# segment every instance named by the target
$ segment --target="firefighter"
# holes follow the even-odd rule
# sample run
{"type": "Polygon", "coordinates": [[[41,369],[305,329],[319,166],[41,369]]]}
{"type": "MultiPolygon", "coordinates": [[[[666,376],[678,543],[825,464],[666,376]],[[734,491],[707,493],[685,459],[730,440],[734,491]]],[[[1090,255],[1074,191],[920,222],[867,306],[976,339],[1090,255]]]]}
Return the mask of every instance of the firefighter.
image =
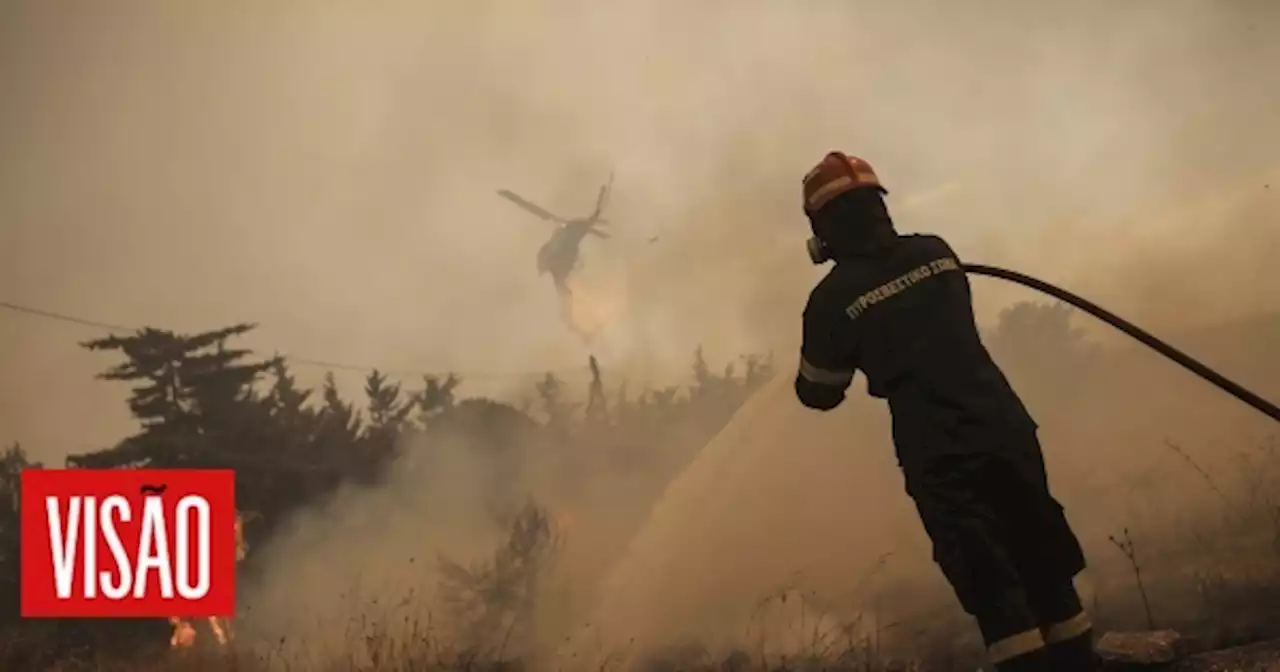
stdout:
{"type": "Polygon", "coordinates": [[[898,235],[883,199],[886,192],[872,167],[863,159],[832,151],[803,180],[804,208],[814,234],[807,245],[812,262],[835,264],[811,293],[803,315],[803,343],[795,390],[802,404],[825,412],[841,404],[857,370],[864,371],[870,396],[887,400],[892,416],[892,436],[906,485],[932,543],[934,559],[949,582],[964,610],[977,620],[992,663],[999,671],[1044,670],[1079,672],[1094,669],[1092,626],[1072,581],[1085,566],[1083,552],[1048,484],[1035,423],[980,340],[972,309],[969,284],[960,261],[944,239],[931,235],[898,235]]]}

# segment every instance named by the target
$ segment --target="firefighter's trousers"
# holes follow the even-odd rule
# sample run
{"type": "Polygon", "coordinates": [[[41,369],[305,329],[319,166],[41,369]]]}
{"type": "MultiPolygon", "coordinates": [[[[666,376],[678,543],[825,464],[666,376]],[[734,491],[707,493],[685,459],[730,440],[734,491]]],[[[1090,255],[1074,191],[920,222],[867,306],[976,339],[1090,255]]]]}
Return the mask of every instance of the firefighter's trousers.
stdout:
{"type": "Polygon", "coordinates": [[[978,620],[992,662],[1001,670],[1091,670],[1092,661],[1092,629],[1072,582],[1085,565],[1084,555],[1060,505],[1050,492],[1039,444],[1033,432],[1013,441],[996,442],[985,450],[935,454],[903,464],[908,492],[914,500],[934,549],[934,558],[953,588],[964,610],[978,620]]]}

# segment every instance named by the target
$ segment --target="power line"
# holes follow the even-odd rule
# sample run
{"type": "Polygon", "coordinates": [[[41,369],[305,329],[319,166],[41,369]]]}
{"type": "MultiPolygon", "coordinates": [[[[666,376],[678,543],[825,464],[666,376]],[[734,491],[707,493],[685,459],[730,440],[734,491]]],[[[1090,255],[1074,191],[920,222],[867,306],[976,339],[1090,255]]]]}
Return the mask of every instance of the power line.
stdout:
{"type": "MultiPolygon", "coordinates": [[[[524,372],[464,372],[445,370],[434,372],[412,369],[385,368],[324,360],[282,355],[292,364],[296,364],[332,370],[340,370],[367,373],[376,370],[382,373],[418,376],[438,376],[442,373],[453,373],[463,378],[475,380],[480,379],[506,379],[539,377],[551,373],[561,373],[576,372],[580,369],[585,370],[587,366],[524,372]]],[[[36,317],[94,328],[112,332],[137,332],[142,330],[136,327],[128,327],[12,303],[0,300],[0,308],[36,317]]]]}
{"type": "Polygon", "coordinates": [[[0,301],[0,307],[18,312],[40,317],[116,332],[127,332],[138,331],[133,328],[114,325],[96,321],[28,307],[0,301]]]}

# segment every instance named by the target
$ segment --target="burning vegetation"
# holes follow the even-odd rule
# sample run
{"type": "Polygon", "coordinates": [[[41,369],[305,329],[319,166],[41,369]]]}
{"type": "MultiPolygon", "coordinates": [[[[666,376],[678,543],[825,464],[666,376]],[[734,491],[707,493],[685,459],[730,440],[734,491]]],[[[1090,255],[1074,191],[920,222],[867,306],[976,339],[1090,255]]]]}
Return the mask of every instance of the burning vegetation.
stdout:
{"type": "MultiPolygon", "coordinates": [[[[708,439],[749,393],[773,374],[765,357],[745,357],[745,366],[714,375],[698,355],[699,385],[686,395],[677,387],[627,392],[625,381],[608,379],[594,360],[584,363],[584,373],[593,372],[586,412],[589,422],[574,419],[581,405],[572,399],[564,381],[549,373],[536,387],[538,404],[523,410],[487,399],[458,397],[463,381],[452,374],[426,378],[415,392],[375,370],[364,379],[367,402],[361,410],[343,398],[332,374],[317,391],[300,388],[285,359],[251,360],[252,353],[231,347],[231,341],[253,329],[249,324],[188,336],[153,328],[91,341],[86,348],[120,353],[124,360],[101,376],[135,385],[130,404],[142,430],[105,449],[72,456],[66,462],[72,468],[178,468],[198,466],[236,469],[240,573],[248,586],[264,570],[253,552],[286,530],[291,518],[330,501],[348,488],[376,488],[398,467],[414,474],[409,446],[466,437],[481,451],[493,452],[496,466],[535,446],[595,443],[605,450],[596,457],[611,460],[650,453],[657,468],[649,497],[656,497],[663,473],[672,473],[696,445],[708,439]],[[670,450],[650,451],[650,442],[674,444],[670,450]],[[605,384],[618,392],[606,396],[605,384]]],[[[148,622],[22,622],[17,620],[17,549],[0,556],[12,612],[3,629],[7,637],[0,653],[2,669],[42,669],[58,661],[144,657],[161,642],[188,661],[200,652],[238,650],[231,623],[222,619],[192,620],[169,618],[164,635],[148,622]]],[[[491,506],[491,528],[513,525],[530,539],[495,555],[490,569],[478,569],[472,562],[439,560],[441,582],[456,584],[440,597],[464,614],[478,608],[493,620],[489,583],[507,584],[510,571],[531,572],[526,555],[541,547],[553,528],[563,532],[577,516],[571,495],[558,502],[554,516],[539,504],[520,509],[527,494],[499,468],[483,493],[491,506]]],[[[3,478],[6,524],[0,527],[11,550],[17,542],[17,474],[31,464],[16,444],[5,453],[3,478]]],[[[465,629],[474,639],[487,628],[472,625],[465,629]]],[[[644,512],[638,508],[625,514],[635,522],[644,512]]]]}
{"type": "MultiPolygon", "coordinates": [[[[195,645],[197,638],[197,631],[192,621],[175,616],[168,619],[173,628],[173,633],[170,638],[170,649],[189,649],[195,645]]],[[[216,617],[209,617],[203,621],[208,625],[209,632],[217,646],[225,647],[231,642],[231,622],[227,619],[216,617]]],[[[244,515],[237,512],[235,523],[236,557],[237,563],[244,560],[247,555],[247,546],[244,539],[244,515]]]]}

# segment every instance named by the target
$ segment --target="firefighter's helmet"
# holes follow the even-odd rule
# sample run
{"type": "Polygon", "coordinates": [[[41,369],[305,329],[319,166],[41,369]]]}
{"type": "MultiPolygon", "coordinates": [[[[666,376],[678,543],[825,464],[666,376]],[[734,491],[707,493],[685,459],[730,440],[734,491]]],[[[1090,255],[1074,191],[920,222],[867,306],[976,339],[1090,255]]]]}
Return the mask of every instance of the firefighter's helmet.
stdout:
{"type": "Polygon", "coordinates": [[[873,188],[883,193],[887,193],[874,170],[866,160],[837,151],[831,151],[804,177],[803,184],[804,208],[807,213],[815,213],[837,196],[852,190],[864,188],[873,188]]]}

